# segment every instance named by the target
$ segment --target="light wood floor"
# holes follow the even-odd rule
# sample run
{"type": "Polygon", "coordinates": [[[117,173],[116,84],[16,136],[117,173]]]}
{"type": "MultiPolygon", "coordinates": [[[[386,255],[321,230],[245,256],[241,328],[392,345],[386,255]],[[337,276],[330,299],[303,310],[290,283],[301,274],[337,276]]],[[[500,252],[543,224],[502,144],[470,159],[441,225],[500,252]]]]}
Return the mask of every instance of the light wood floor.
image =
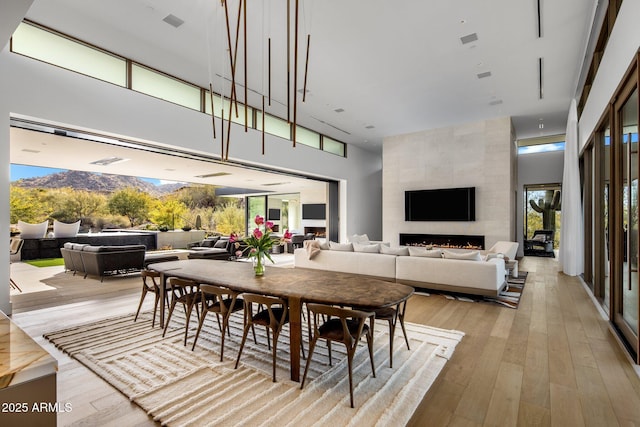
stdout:
{"type": "MultiPolygon", "coordinates": [[[[640,425],[640,379],[578,279],[558,273],[556,259],[527,257],[520,262],[520,269],[530,271],[520,305],[517,310],[486,303],[471,303],[417,295],[410,300],[407,312],[407,321],[463,331],[467,334],[413,416],[410,426],[530,426],[615,426],[640,425]]],[[[104,284],[85,288],[67,289],[61,288],[51,293],[53,302],[35,294],[32,303],[26,295],[14,298],[14,320],[59,360],[58,402],[72,402],[73,411],[58,415],[58,425],[106,425],[131,426],[154,424],[142,410],[77,362],[59,352],[41,337],[43,332],[79,322],[132,312],[138,304],[140,278],[107,279],[104,284]]]]}

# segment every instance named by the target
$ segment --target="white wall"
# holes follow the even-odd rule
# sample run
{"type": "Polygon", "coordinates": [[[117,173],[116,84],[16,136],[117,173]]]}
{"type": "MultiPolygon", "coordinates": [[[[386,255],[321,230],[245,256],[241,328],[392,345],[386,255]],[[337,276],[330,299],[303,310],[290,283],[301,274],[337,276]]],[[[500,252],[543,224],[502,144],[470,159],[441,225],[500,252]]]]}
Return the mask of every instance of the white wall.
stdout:
{"type": "Polygon", "coordinates": [[[523,256],[524,214],[524,185],[541,184],[562,183],[564,162],[564,151],[554,151],[556,152],[534,153],[518,156],[518,186],[517,209],[517,229],[516,236],[519,243],[519,248],[518,252],[519,256],[523,256]]]}
{"type": "MultiPolygon", "coordinates": [[[[9,142],[8,114],[76,128],[108,133],[149,141],[157,145],[180,148],[210,155],[219,155],[220,144],[212,141],[210,116],[160,100],[11,53],[6,48],[0,55],[0,112],[2,116],[0,139],[4,161],[0,183],[0,196],[1,228],[8,230],[9,142]]],[[[256,130],[245,133],[242,127],[234,124],[231,133],[230,158],[246,162],[341,181],[340,208],[340,239],[345,239],[347,234],[353,234],[364,230],[374,237],[381,236],[381,155],[352,146],[348,146],[348,157],[344,158],[299,144],[294,150],[289,141],[269,135],[266,139],[266,153],[263,157],[260,150],[261,136],[256,130]]],[[[7,309],[8,281],[0,283],[0,307],[7,309]]],[[[8,277],[7,263],[0,263],[0,277],[8,277]]]]}
{"type": "Polygon", "coordinates": [[[496,119],[386,138],[383,147],[383,240],[397,246],[400,233],[456,234],[467,235],[484,235],[487,248],[499,240],[513,240],[515,231],[515,181],[513,176],[515,169],[515,149],[510,117],[496,119]],[[404,191],[414,190],[456,187],[476,187],[476,222],[408,222],[404,220],[404,191]]]}
{"type": "Polygon", "coordinates": [[[640,0],[628,0],[623,2],[615,23],[614,27],[607,44],[606,49],[599,67],[582,114],[579,120],[579,150],[582,150],[603,114],[617,87],[635,56],[640,46],[640,26],[637,21],[640,16],[640,0]]]}

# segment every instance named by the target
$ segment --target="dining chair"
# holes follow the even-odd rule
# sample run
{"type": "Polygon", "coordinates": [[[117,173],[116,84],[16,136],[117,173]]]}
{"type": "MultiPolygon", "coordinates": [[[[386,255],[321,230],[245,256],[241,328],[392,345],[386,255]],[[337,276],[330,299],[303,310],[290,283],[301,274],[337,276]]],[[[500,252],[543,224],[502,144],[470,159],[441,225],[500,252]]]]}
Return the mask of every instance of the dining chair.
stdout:
{"type": "MultiPolygon", "coordinates": [[[[159,282],[161,273],[149,270],[141,270],[142,284],[142,290],[140,302],[134,319],[134,323],[136,321],[147,293],[153,293],[155,297],[153,317],[152,324],[152,328],[155,327],[156,312],[157,312],[160,299],[160,286],[159,282]]],[[[166,307],[170,306],[169,298],[170,288],[165,289],[165,294],[166,307]]]]}
{"type": "Polygon", "coordinates": [[[304,385],[317,340],[321,338],[327,340],[330,367],[332,365],[331,348],[331,341],[341,342],[345,345],[347,352],[351,408],[354,408],[352,369],[353,357],[362,336],[366,336],[373,377],[376,377],[373,356],[373,334],[375,318],[375,313],[371,311],[363,311],[320,304],[307,303],[307,307],[313,315],[313,325],[314,331],[300,389],[302,389],[304,385]],[[319,326],[319,320],[322,315],[326,316],[327,320],[319,326]],[[365,321],[370,320],[370,327],[365,321]]]}
{"type": "Polygon", "coordinates": [[[199,286],[195,281],[171,277],[169,280],[171,298],[168,315],[162,336],[164,337],[166,333],[175,307],[178,303],[182,304],[186,314],[184,345],[186,345],[191,314],[195,305],[197,315],[199,318],[199,313],[198,304],[200,300],[200,295],[199,286]]]}
{"type": "Polygon", "coordinates": [[[223,361],[225,330],[230,336],[229,323],[229,318],[232,313],[243,309],[243,299],[239,298],[240,293],[224,287],[213,285],[208,285],[202,284],[200,287],[202,308],[199,319],[199,323],[192,347],[192,350],[194,350],[206,316],[208,312],[215,313],[219,320],[222,316],[221,335],[221,342],[220,361],[223,361]]]}
{"type": "Polygon", "coordinates": [[[266,327],[268,348],[272,350],[273,382],[276,382],[276,356],[278,339],[282,328],[289,320],[288,302],[281,298],[244,293],[242,296],[244,300],[244,328],[243,335],[235,366],[237,370],[249,329],[256,325],[262,326],[266,327]],[[258,304],[258,311],[254,316],[253,303],[258,304]],[[273,346],[271,346],[270,339],[270,331],[273,332],[273,346]]]}
{"type": "MultiPolygon", "coordinates": [[[[401,326],[407,347],[407,350],[410,350],[409,342],[404,323],[405,314],[407,301],[401,302],[394,306],[381,308],[371,309],[375,314],[375,319],[380,320],[387,321],[389,325],[389,340],[390,356],[389,360],[390,364],[389,367],[393,368],[393,347],[395,331],[398,322],[399,320],[401,326]]],[[[353,307],[354,309],[367,311],[369,308],[359,307],[353,307]]]]}

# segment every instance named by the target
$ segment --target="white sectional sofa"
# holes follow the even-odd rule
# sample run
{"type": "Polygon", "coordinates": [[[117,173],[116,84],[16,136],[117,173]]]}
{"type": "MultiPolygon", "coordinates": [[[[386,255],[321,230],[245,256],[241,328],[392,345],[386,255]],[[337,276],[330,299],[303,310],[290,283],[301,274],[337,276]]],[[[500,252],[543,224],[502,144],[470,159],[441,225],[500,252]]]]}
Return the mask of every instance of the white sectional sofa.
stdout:
{"type": "MultiPolygon", "coordinates": [[[[510,259],[515,259],[518,246],[518,242],[499,242],[489,250],[484,252],[478,260],[435,258],[431,257],[387,254],[325,249],[317,251],[310,260],[307,248],[296,249],[294,253],[295,268],[304,268],[334,271],[366,275],[391,280],[420,288],[445,290],[454,292],[492,296],[496,296],[505,285],[505,263],[503,257],[494,257],[499,253],[510,259]]],[[[449,256],[468,254],[472,251],[456,250],[447,252],[449,256]]]]}

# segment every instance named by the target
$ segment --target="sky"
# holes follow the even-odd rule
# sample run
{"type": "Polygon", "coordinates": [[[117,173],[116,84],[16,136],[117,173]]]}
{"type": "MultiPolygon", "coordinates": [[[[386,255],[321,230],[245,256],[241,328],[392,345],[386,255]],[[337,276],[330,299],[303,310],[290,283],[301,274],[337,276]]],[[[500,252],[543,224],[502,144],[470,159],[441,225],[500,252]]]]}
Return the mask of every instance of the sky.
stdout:
{"type": "MultiPolygon", "coordinates": [[[[10,170],[10,181],[12,182],[21,179],[40,177],[61,172],[65,172],[67,170],[61,169],[50,168],[12,164],[11,163],[10,170]]],[[[143,180],[151,183],[157,185],[168,183],[157,179],[145,178],[140,178],[143,180]]]]}

